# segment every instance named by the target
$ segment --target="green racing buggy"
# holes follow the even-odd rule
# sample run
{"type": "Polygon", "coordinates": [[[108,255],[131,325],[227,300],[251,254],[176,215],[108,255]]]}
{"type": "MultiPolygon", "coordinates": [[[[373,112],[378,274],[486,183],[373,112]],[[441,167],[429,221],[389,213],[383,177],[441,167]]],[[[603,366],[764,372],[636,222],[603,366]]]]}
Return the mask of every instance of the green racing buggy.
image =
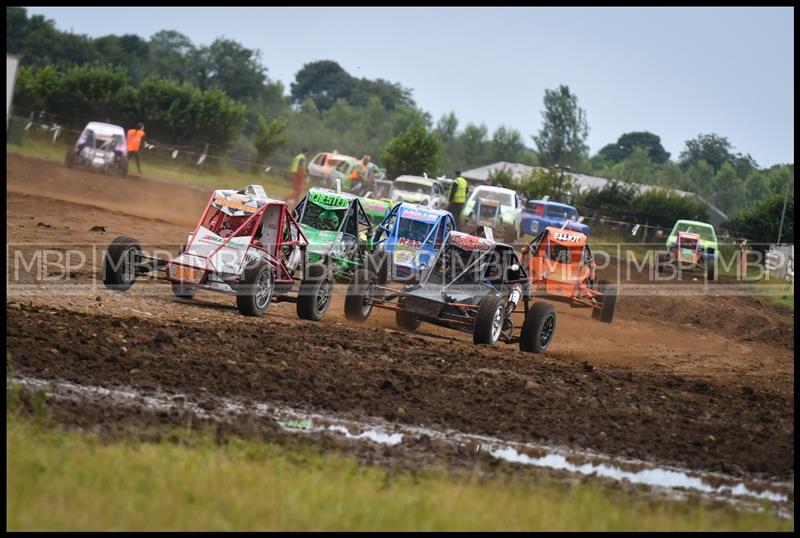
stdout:
{"type": "MultiPolygon", "coordinates": [[[[330,306],[334,283],[348,283],[358,274],[371,271],[375,274],[384,274],[380,269],[386,260],[377,259],[372,244],[373,222],[391,209],[390,205],[374,200],[361,198],[352,194],[321,188],[312,188],[293,210],[293,214],[308,242],[306,250],[307,273],[301,285],[298,300],[298,316],[304,319],[318,320],[322,318],[330,306]]],[[[345,307],[346,313],[350,301],[346,301],[345,307]]]]}

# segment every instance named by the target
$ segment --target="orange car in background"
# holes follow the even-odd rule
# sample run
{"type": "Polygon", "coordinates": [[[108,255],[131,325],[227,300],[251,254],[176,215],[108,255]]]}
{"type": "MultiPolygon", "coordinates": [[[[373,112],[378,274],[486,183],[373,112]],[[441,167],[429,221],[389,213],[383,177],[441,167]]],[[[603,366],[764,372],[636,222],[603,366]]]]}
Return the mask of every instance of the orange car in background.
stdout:
{"type": "Polygon", "coordinates": [[[329,175],[341,162],[358,162],[358,158],[335,152],[320,152],[312,159],[308,166],[308,175],[313,186],[332,187],[329,183],[329,175]]]}
{"type": "Polygon", "coordinates": [[[554,301],[564,302],[573,307],[584,308],[592,308],[592,318],[608,323],[613,320],[617,295],[616,287],[607,283],[597,283],[595,271],[595,263],[588,245],[586,235],[580,232],[547,226],[531,243],[522,249],[522,261],[528,271],[532,295],[554,301]]]}

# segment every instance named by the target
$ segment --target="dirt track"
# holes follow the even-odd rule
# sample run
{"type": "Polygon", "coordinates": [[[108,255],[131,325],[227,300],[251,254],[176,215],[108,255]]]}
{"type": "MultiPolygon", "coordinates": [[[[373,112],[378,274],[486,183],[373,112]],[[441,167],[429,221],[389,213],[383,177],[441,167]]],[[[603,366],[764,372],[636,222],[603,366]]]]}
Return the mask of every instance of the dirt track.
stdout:
{"type": "MultiPolygon", "coordinates": [[[[784,479],[793,476],[793,313],[759,297],[623,295],[613,324],[593,322],[586,311],[560,306],[555,342],[546,357],[523,354],[514,346],[474,347],[469,337],[423,325],[417,336],[396,332],[392,315],[383,311],[361,327],[343,320],[340,297],[322,323],[299,322],[290,303],[273,305],[263,319],[240,317],[229,297],[205,293],[190,303],[173,298],[167,286],[138,283],[128,295],[92,287],[96,266],[89,264],[66,279],[25,286],[9,282],[7,344],[17,371],[40,377],[103,385],[112,384],[283,402],[351,416],[378,416],[401,422],[596,449],[605,452],[733,474],[757,474],[784,479]]],[[[92,244],[102,248],[117,234],[133,235],[147,245],[179,245],[210,194],[204,190],[141,178],[120,178],[64,168],[58,164],[8,155],[8,244],[29,253],[30,243],[75,244],[91,261],[92,244]],[[105,226],[105,231],[88,231],[94,226],[105,226]]]]}

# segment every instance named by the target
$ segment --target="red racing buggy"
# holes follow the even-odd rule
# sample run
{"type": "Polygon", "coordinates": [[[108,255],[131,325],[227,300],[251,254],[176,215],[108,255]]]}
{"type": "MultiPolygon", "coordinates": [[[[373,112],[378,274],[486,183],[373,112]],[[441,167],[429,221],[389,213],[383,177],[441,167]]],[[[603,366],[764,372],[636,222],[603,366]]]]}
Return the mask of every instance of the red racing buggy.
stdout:
{"type": "Polygon", "coordinates": [[[592,318],[608,323],[612,322],[615,310],[617,295],[616,287],[607,283],[597,283],[595,271],[595,263],[588,245],[586,235],[580,232],[547,226],[531,243],[522,249],[522,262],[528,269],[528,275],[531,285],[531,291],[534,296],[567,303],[572,307],[583,308],[592,308],[592,318]]]}
{"type": "Polygon", "coordinates": [[[266,312],[270,302],[289,301],[298,303],[298,314],[301,310],[301,303],[317,301],[317,297],[310,294],[289,295],[300,275],[305,275],[305,249],[309,242],[284,201],[269,198],[261,185],[251,185],[239,191],[224,189],[214,191],[196,227],[175,258],[166,259],[145,255],[136,239],[126,236],[119,236],[110,244],[104,256],[102,268],[103,281],[108,288],[120,291],[127,291],[138,277],[156,273],[158,280],[171,283],[174,295],[188,300],[200,289],[236,295],[238,310],[244,315],[259,316],[266,312]]]}

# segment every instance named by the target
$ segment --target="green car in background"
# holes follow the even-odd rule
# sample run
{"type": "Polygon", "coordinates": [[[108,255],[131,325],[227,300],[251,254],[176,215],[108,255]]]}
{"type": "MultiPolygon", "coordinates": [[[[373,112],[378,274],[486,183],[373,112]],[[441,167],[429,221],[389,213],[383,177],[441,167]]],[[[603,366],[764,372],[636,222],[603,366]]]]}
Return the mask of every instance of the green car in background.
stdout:
{"type": "Polygon", "coordinates": [[[703,222],[690,220],[678,220],[675,224],[666,241],[667,254],[659,257],[657,267],[659,271],[663,271],[668,267],[672,267],[677,270],[700,271],[705,273],[708,280],[715,280],[718,257],[718,243],[714,228],[711,224],[703,222]]]}
{"type": "MultiPolygon", "coordinates": [[[[381,267],[373,260],[369,266],[367,262],[374,256],[372,244],[374,222],[380,222],[391,209],[391,205],[385,201],[362,198],[350,194],[322,188],[312,188],[292,212],[309,242],[306,250],[308,275],[302,283],[298,299],[298,314],[301,319],[321,320],[330,305],[334,282],[350,282],[361,273],[366,273],[369,267],[381,267]]],[[[349,295],[344,308],[357,309],[363,305],[353,305],[349,295]]]]}

